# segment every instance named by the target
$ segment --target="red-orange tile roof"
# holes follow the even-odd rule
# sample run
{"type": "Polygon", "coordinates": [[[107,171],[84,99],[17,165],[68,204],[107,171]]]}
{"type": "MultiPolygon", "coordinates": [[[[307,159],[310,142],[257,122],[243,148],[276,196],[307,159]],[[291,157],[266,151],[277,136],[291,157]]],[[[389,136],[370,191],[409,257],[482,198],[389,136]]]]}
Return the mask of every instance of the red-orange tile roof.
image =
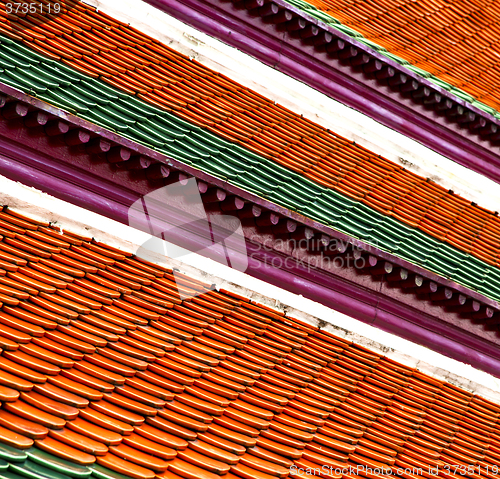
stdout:
{"type": "Polygon", "coordinates": [[[484,0],[473,1],[415,0],[389,0],[370,2],[351,0],[306,0],[311,4],[390,52],[409,62],[413,65],[462,90],[489,106],[500,110],[500,101],[497,93],[500,85],[499,73],[500,37],[500,9],[496,1],[484,0]]]}
{"type": "MultiPolygon", "coordinates": [[[[111,477],[117,472],[131,478],[208,479],[219,477],[253,479],[289,476],[290,468],[357,467],[385,468],[397,475],[400,468],[422,467],[426,478],[428,467],[440,467],[442,475],[447,465],[471,467],[465,474],[472,479],[496,477],[491,471],[500,456],[500,405],[405,366],[365,348],[228,291],[205,291],[208,286],[191,278],[168,271],[119,250],[30,219],[7,209],[1,213],[5,235],[0,244],[9,246],[9,253],[0,250],[0,299],[3,303],[0,312],[0,458],[9,458],[9,473],[42,466],[56,477],[62,470],[74,477],[111,477]],[[193,297],[180,300],[179,290],[193,297]]],[[[398,475],[412,479],[412,475],[404,471],[398,475]]]]}

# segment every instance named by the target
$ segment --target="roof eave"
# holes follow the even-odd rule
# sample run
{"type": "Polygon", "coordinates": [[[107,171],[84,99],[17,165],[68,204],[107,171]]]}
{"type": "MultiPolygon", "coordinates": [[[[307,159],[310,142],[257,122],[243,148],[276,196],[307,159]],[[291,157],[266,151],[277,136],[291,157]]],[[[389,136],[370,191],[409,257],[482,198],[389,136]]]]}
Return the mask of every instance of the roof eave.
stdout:
{"type": "MultiPolygon", "coordinates": [[[[291,291],[308,297],[363,321],[435,349],[446,351],[447,355],[465,361],[500,377],[500,362],[495,357],[500,340],[494,331],[490,335],[477,329],[473,333],[460,325],[463,317],[472,328],[470,321],[493,320],[499,316],[500,304],[478,293],[307,218],[181,163],[4,85],[0,85],[7,103],[0,111],[9,116],[0,144],[0,171],[7,177],[38,188],[55,196],[126,224],[130,205],[138,198],[162,184],[148,181],[148,173],[151,167],[166,166],[173,173],[195,176],[206,191],[220,191],[225,196],[239,198],[249,205],[264,213],[276,215],[280,226],[296,225],[301,235],[307,229],[319,240],[341,239],[347,244],[361,247],[369,266],[362,277],[354,268],[343,272],[303,266],[315,255],[306,248],[301,253],[305,259],[283,269],[262,267],[279,254],[275,251],[264,251],[264,256],[255,264],[250,261],[248,273],[291,291]],[[404,287],[397,282],[398,294],[394,293],[394,284],[389,284],[387,276],[377,271],[389,266],[396,271],[409,271],[410,278],[423,277],[426,285],[435,282],[438,295],[425,301],[403,291],[404,287]],[[133,158],[145,157],[151,166],[133,175],[120,175],[105,151],[94,151],[99,142],[106,144],[109,151],[127,150],[133,158]],[[473,307],[471,312],[451,304],[462,295],[466,308],[473,307]],[[46,115],[45,123],[37,125],[35,120],[41,112],[46,115]],[[83,140],[81,144],[74,144],[75,138],[83,140]],[[455,312],[451,315],[446,309],[451,307],[455,312]],[[29,124],[24,120],[29,115],[31,120],[29,124]],[[430,311],[427,305],[430,300],[432,307],[430,311]]],[[[265,234],[253,225],[249,231],[273,241],[283,236],[272,229],[265,234]]],[[[290,251],[284,255],[301,260],[290,251]]],[[[218,204],[210,206],[221,212],[218,204]]]]}
{"type": "Polygon", "coordinates": [[[272,1],[238,2],[238,9],[232,1],[221,2],[214,0],[147,0],[150,4],[180,20],[245,52],[266,64],[371,117],[383,124],[421,143],[446,157],[495,181],[500,182],[500,120],[470,104],[362,43],[323,23],[281,0],[272,1]],[[299,18],[303,29],[289,33],[285,25],[273,23],[272,17],[263,17],[263,8],[247,8],[272,3],[293,14],[295,26],[299,18]],[[341,40],[342,49],[334,53],[326,54],[325,45],[314,46],[306,39],[301,38],[301,32],[313,24],[331,36],[330,43],[341,40]],[[402,81],[407,86],[412,84],[417,87],[406,93],[401,92],[402,81]]]}

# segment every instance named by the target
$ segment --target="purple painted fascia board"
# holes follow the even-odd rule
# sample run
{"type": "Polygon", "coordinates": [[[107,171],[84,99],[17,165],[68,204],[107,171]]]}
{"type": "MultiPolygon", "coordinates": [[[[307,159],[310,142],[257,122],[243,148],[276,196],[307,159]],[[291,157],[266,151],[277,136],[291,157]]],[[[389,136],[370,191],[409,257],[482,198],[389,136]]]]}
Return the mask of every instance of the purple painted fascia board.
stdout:
{"type": "MultiPolygon", "coordinates": [[[[500,309],[500,302],[490,299],[479,293],[455,282],[375,247],[360,240],[347,235],[316,221],[241,189],[215,177],[128,139],[120,136],[106,129],[10,87],[0,83],[0,91],[34,107],[48,112],[70,123],[75,127],[79,127],[114,143],[119,144],[141,154],[185,172],[205,182],[225,190],[231,194],[240,197],[265,209],[296,221],[319,232],[352,244],[373,255],[411,271],[439,284],[453,289],[495,309],[500,309]]],[[[31,152],[30,156],[39,166],[40,171],[50,171],[51,175],[59,176],[65,170],[58,161],[44,155],[37,159],[37,152],[31,152]]],[[[102,198],[100,191],[106,191],[110,186],[110,182],[95,178],[87,172],[82,171],[81,175],[92,177],[94,186],[91,191],[96,191],[98,198],[102,198]]],[[[6,150],[6,156],[12,156],[7,153],[9,149],[17,160],[23,162],[23,155],[15,152],[19,147],[10,142],[6,150]]],[[[0,172],[5,167],[7,172],[10,168],[18,169],[11,164],[8,168],[5,162],[0,167],[0,172]]],[[[122,203],[128,207],[135,201],[130,198],[122,203]]],[[[75,175],[71,171],[67,170],[69,176],[75,175]]],[[[44,185],[41,175],[40,185],[44,185]]],[[[101,199],[92,200],[98,203],[101,199]]],[[[73,202],[79,199],[71,201],[68,197],[67,201],[73,202]]],[[[34,187],[36,183],[31,182],[34,187]]]]}
{"type": "MultiPolygon", "coordinates": [[[[249,266],[246,272],[255,277],[318,302],[378,328],[400,335],[409,340],[426,345],[435,350],[438,344],[438,350],[449,356],[500,377],[500,360],[498,356],[498,347],[488,341],[475,337],[460,329],[402,303],[394,301],[381,293],[368,290],[360,285],[304,265],[295,261],[286,269],[269,266],[276,257],[282,261],[286,255],[261,249],[259,245],[247,241],[249,266]]],[[[123,187],[105,182],[99,183],[99,179],[86,174],[72,180],[67,177],[67,170],[58,175],[61,164],[44,155],[36,159],[36,153],[28,155],[19,148],[15,150],[3,141],[0,156],[0,173],[23,183],[37,187],[57,197],[71,201],[95,212],[127,224],[129,205],[141,196],[136,192],[122,191],[123,187]],[[23,154],[26,161],[22,162],[11,155],[23,154]]],[[[169,237],[170,241],[186,244],[185,234],[169,237]]],[[[192,249],[196,249],[197,244],[195,234],[190,240],[192,249]]]]}
{"type": "MultiPolygon", "coordinates": [[[[367,115],[387,126],[418,141],[446,157],[491,179],[500,183],[500,150],[495,147],[488,148],[449,129],[403,104],[397,91],[385,94],[336,69],[333,65],[333,60],[328,64],[311,55],[306,45],[301,48],[292,46],[247,22],[245,10],[235,11],[230,14],[223,10],[231,4],[206,0],[147,0],[150,4],[210,35],[218,38],[228,44],[245,52],[266,64],[367,115]]],[[[455,100],[455,96],[414,73],[404,69],[405,74],[446,96],[451,95],[455,100]]],[[[492,122],[500,124],[498,119],[458,98],[455,101],[492,122]]],[[[335,35],[355,42],[357,48],[372,49],[335,29],[335,35]]],[[[386,57],[380,56],[389,64],[402,72],[404,67],[386,57]]]]}
{"type": "Polygon", "coordinates": [[[132,192],[127,192],[124,188],[105,181],[88,173],[84,173],[81,177],[75,176],[75,170],[60,162],[37,152],[28,152],[24,149],[6,143],[4,139],[0,137],[0,174],[26,185],[42,190],[72,204],[97,212],[105,215],[109,218],[123,222],[122,207],[132,203],[140,197],[132,192]],[[23,162],[12,155],[20,152],[23,162]]]}
{"type": "MultiPolygon", "coordinates": [[[[315,271],[309,271],[300,264],[286,270],[272,267],[263,267],[254,260],[249,262],[249,271],[252,276],[313,300],[385,331],[398,335],[463,362],[468,363],[492,374],[498,376],[500,364],[498,346],[491,344],[487,348],[483,342],[481,349],[477,348],[477,341],[466,332],[416,310],[410,311],[406,306],[393,302],[387,297],[374,294],[365,297],[361,288],[338,279],[333,289],[331,277],[326,281],[322,273],[315,271]]],[[[267,262],[271,263],[278,254],[274,252],[265,252],[267,262]]]]}
{"type": "MultiPolygon", "coordinates": [[[[452,99],[454,103],[458,104],[493,123],[500,125],[500,120],[493,115],[480,109],[463,99],[446,90],[433,82],[407,68],[394,60],[388,57],[355,38],[348,35],[332,26],[327,24],[292,5],[285,0],[272,0],[281,8],[292,12],[296,15],[305,19],[310,23],[317,25],[320,29],[331,33],[342,40],[346,43],[351,45],[387,66],[391,67],[397,72],[403,73],[408,77],[415,80],[420,84],[438,93],[447,98],[452,99]]],[[[162,0],[151,0],[154,1],[164,1],[162,0]]]]}

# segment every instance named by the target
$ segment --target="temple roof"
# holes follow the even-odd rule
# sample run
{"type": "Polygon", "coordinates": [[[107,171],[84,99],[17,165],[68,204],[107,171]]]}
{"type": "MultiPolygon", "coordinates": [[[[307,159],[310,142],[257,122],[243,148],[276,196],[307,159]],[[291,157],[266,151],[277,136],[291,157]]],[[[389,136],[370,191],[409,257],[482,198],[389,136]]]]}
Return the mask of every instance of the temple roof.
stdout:
{"type": "Polygon", "coordinates": [[[391,0],[373,3],[351,0],[290,0],[290,4],[301,9],[308,14],[354,38],[430,80],[483,110],[493,113],[499,110],[500,104],[498,96],[498,65],[500,33],[498,27],[500,14],[494,1],[467,2],[457,1],[391,0]]]}
{"type": "Polygon", "coordinates": [[[491,477],[500,452],[499,404],[418,371],[262,304],[151,263],[119,249],[30,218],[4,207],[0,214],[3,236],[0,242],[0,346],[0,477],[8,479],[24,477],[123,479],[183,478],[191,479],[288,477],[290,467],[309,469],[352,467],[361,476],[374,477],[356,467],[382,468],[407,479],[419,477],[403,469],[422,468],[426,478],[430,467],[446,470],[446,465],[472,465],[464,475],[472,479],[491,477]]]}
{"type": "Polygon", "coordinates": [[[77,3],[64,14],[43,23],[37,16],[11,17],[0,29],[0,52],[2,63],[1,81],[97,124],[258,195],[451,279],[496,300],[500,299],[500,220],[497,215],[323,127],[308,120],[164,45],[159,42],[87,5],[77,3]]]}

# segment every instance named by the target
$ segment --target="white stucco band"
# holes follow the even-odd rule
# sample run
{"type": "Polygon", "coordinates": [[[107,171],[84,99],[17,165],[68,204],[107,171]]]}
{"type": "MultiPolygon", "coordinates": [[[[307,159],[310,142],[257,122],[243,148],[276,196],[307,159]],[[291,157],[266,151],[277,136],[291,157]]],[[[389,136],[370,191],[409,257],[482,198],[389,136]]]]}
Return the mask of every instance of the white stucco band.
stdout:
{"type": "Polygon", "coordinates": [[[195,59],[204,65],[227,76],[291,110],[357,143],[421,176],[430,178],[444,187],[492,211],[500,211],[500,189],[497,183],[450,160],[417,142],[377,122],[365,115],[262,63],[250,56],[177,20],[140,0],[83,0],[119,20],[127,23],[146,34],[195,59]]]}
{"type": "MultiPolygon", "coordinates": [[[[392,334],[387,333],[305,298],[256,279],[246,274],[215,262],[202,256],[193,253],[183,258],[183,262],[163,256],[155,258],[158,264],[177,268],[181,272],[215,285],[218,289],[223,288],[285,312],[288,316],[301,319],[313,325],[326,324],[325,329],[406,365],[413,367],[440,380],[444,380],[489,399],[500,403],[500,380],[486,373],[392,334]]],[[[151,237],[147,234],[34,189],[0,176],[0,205],[6,205],[16,211],[33,218],[51,222],[69,231],[91,237],[122,250],[134,253],[151,237]]]]}

